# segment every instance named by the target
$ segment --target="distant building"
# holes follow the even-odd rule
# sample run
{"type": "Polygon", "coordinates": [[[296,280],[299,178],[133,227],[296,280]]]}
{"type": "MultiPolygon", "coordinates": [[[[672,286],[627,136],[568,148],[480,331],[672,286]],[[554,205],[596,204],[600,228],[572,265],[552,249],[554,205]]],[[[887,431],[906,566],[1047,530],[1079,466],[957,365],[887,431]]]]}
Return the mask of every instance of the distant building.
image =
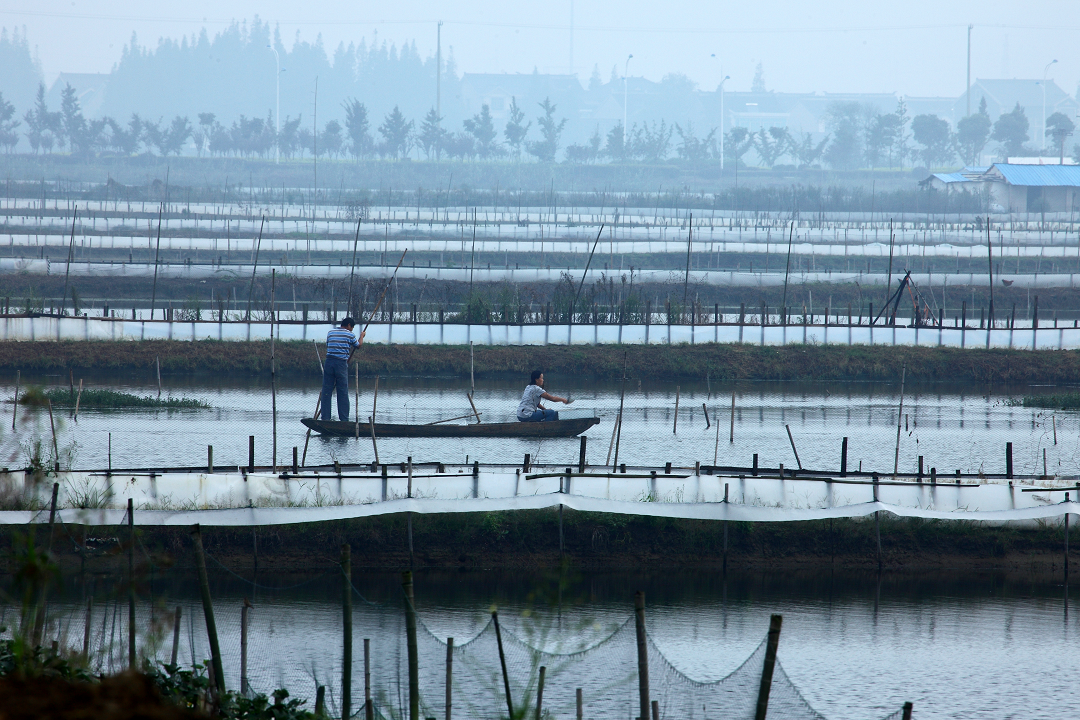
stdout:
{"type": "Polygon", "coordinates": [[[998,163],[991,165],[978,179],[986,183],[990,189],[992,208],[1000,212],[1018,213],[1041,212],[1073,212],[1080,209],[1080,165],[1022,165],[998,163]]]}
{"type": "Polygon", "coordinates": [[[65,87],[70,84],[75,91],[84,117],[91,118],[98,116],[98,112],[104,100],[105,92],[109,82],[110,74],[96,73],[61,73],[46,94],[46,102],[51,110],[59,110],[62,98],[62,93],[65,87]]]}
{"type": "MultiPolygon", "coordinates": [[[[988,116],[994,121],[1002,114],[1012,111],[1017,104],[1024,108],[1030,124],[1032,140],[1038,142],[1042,125],[1042,112],[1044,95],[1042,79],[979,79],[974,82],[970,89],[970,112],[976,114],[982,100],[986,99],[988,116]]],[[[1080,103],[1057,85],[1052,79],[1048,79],[1045,87],[1046,117],[1060,111],[1072,119],[1080,112],[1080,103]]],[[[949,119],[954,123],[966,115],[968,96],[963,94],[953,104],[949,119]]]]}
{"type": "Polygon", "coordinates": [[[942,191],[951,192],[955,191],[976,192],[985,188],[987,182],[983,177],[988,170],[989,166],[969,166],[957,171],[949,173],[934,173],[924,180],[920,182],[920,186],[942,191]]]}

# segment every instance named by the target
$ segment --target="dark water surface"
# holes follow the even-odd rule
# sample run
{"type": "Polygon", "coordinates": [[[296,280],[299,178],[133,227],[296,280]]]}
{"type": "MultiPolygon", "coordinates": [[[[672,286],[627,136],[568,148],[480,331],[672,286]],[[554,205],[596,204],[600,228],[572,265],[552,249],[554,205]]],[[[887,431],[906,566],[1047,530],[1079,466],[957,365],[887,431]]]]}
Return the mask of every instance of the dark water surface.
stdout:
{"type": "MultiPolygon", "coordinates": [[[[570,571],[417,571],[415,596],[421,623],[421,685],[443,687],[437,638],[454,637],[459,648],[486,627],[491,609],[497,606],[505,630],[549,650],[569,651],[601,642],[631,617],[635,589],[646,591],[648,629],[655,647],[681,673],[701,683],[717,680],[736,669],[757,647],[766,633],[770,613],[784,614],[779,658],[792,683],[813,708],[830,720],[881,718],[912,700],[917,718],[1067,718],[1080,713],[1076,678],[1080,672],[1080,607],[1067,612],[1061,584],[972,572],[874,576],[817,571],[719,575],[711,572],[591,573],[570,571]]],[[[338,574],[306,577],[259,575],[257,588],[236,574],[217,571],[212,584],[229,685],[239,685],[239,609],[245,597],[251,599],[252,684],[261,691],[282,683],[300,697],[312,695],[315,682],[339,688],[341,643],[341,583],[338,574]]],[[[380,650],[376,681],[393,685],[404,680],[382,670],[400,659],[402,639],[400,575],[354,571],[354,586],[371,604],[354,594],[357,688],[361,688],[362,639],[366,636],[380,650]],[[387,661],[386,647],[398,654],[387,661]]],[[[119,616],[108,588],[120,587],[115,578],[102,577],[80,584],[73,580],[52,604],[53,633],[64,632],[81,643],[85,592],[95,589],[94,637],[113,638],[117,657],[123,654],[122,628],[126,603],[121,597],[119,616]]],[[[151,581],[159,617],[176,604],[184,606],[180,660],[203,656],[206,644],[194,578],[176,573],[160,574],[151,581]]],[[[602,659],[610,652],[612,680],[630,697],[635,693],[632,654],[612,641],[592,652],[602,659]]],[[[572,686],[585,684],[587,699],[600,692],[571,671],[549,679],[553,713],[571,706],[572,686]]],[[[662,674],[653,678],[656,694],[672,691],[662,674]]],[[[529,674],[520,657],[511,664],[511,675],[529,674]]],[[[140,625],[149,621],[150,604],[139,603],[140,625]]],[[[151,578],[144,578],[141,595],[150,597],[151,578]]],[[[502,702],[494,689],[489,705],[502,702]]],[[[400,698],[393,688],[388,703],[400,698]]]]}

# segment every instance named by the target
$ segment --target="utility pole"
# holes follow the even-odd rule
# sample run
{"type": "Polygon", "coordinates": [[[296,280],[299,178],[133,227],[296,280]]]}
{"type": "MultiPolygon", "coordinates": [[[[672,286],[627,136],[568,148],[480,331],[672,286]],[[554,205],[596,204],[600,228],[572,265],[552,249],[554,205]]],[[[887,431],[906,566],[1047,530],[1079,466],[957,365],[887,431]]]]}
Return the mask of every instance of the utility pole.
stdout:
{"type": "Polygon", "coordinates": [[[436,107],[437,121],[441,127],[441,28],[444,22],[440,20],[437,23],[437,41],[436,86],[436,107]]]}
{"type": "Polygon", "coordinates": [[[570,33],[569,40],[569,74],[574,75],[574,0],[570,0],[570,24],[569,29],[570,33]]]}
{"type": "Polygon", "coordinates": [[[966,86],[965,94],[966,96],[966,116],[970,116],[971,112],[970,92],[971,86],[971,38],[973,25],[969,24],[967,28],[967,63],[966,86]]]}

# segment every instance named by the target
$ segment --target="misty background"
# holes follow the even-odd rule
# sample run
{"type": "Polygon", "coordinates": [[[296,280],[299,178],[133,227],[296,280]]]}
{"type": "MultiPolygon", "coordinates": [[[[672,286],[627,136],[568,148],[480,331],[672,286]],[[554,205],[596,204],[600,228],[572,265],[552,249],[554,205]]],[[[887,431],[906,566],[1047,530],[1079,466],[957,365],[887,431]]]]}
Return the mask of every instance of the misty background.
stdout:
{"type": "Polygon", "coordinates": [[[953,3],[943,9],[921,0],[899,8],[836,2],[806,8],[787,2],[761,2],[750,8],[569,2],[508,8],[480,1],[463,6],[411,3],[375,10],[331,4],[298,21],[295,8],[275,3],[259,5],[241,2],[156,5],[151,17],[134,3],[62,3],[48,0],[32,9],[0,9],[0,144],[10,153],[110,156],[174,155],[296,159],[431,160],[589,164],[729,164],[760,168],[895,169],[981,165],[1012,156],[1080,155],[1063,124],[1077,121],[1080,71],[1073,46],[1080,24],[1080,8],[1067,3],[953,3]],[[971,28],[971,89],[965,93],[969,24],[971,28]]]}

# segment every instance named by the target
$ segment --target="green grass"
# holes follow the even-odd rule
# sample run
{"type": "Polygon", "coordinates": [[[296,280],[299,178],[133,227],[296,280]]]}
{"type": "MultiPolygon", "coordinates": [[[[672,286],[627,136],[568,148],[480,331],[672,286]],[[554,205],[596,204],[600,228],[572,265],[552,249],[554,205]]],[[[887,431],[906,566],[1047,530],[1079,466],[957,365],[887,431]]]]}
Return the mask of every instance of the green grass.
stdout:
{"type": "Polygon", "coordinates": [[[30,387],[20,399],[20,404],[31,405],[45,405],[48,400],[55,406],[73,406],[77,397],[80,409],[117,409],[140,408],[189,409],[208,409],[210,405],[202,401],[189,398],[158,398],[151,396],[140,396],[128,393],[103,389],[83,389],[80,398],[78,389],[73,396],[69,389],[57,388],[42,389],[30,387]]]}
{"type": "Polygon", "coordinates": [[[1069,410],[1080,409],[1080,393],[1066,393],[1062,394],[1024,396],[1019,404],[1025,407],[1033,407],[1055,409],[1064,409],[1069,410]]]}

